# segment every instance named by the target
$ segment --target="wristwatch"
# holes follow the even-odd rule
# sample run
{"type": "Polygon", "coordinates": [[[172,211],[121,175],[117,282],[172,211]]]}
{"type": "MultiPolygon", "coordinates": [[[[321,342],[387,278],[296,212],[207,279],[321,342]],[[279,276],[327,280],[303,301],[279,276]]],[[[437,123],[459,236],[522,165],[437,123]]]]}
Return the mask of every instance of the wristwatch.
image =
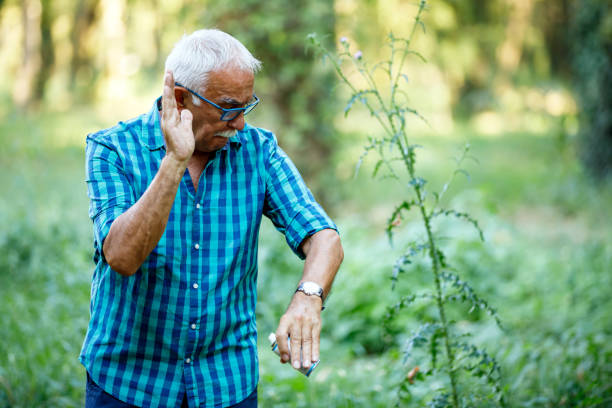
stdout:
{"type": "Polygon", "coordinates": [[[323,289],[321,286],[314,282],[310,281],[305,281],[300,284],[296,290],[296,292],[300,291],[307,295],[312,296],[310,295],[315,295],[320,297],[322,301],[324,300],[323,293],[323,289]]]}

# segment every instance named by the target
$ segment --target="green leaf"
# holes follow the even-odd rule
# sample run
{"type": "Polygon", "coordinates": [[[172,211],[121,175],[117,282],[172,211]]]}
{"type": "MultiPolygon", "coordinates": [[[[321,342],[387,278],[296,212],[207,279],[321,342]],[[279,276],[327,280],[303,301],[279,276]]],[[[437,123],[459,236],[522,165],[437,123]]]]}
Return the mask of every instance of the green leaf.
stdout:
{"type": "Polygon", "coordinates": [[[386,229],[387,235],[391,245],[392,245],[392,232],[393,228],[398,227],[401,220],[401,215],[403,211],[408,211],[417,203],[413,200],[409,201],[403,201],[400,205],[396,207],[391,216],[388,220],[386,229]]]}
{"type": "Polygon", "coordinates": [[[447,268],[448,266],[447,262],[446,261],[446,257],[441,249],[437,248],[436,249],[436,256],[438,260],[441,267],[443,268],[447,268]]]}
{"type": "Polygon", "coordinates": [[[419,52],[412,50],[408,50],[407,53],[410,54],[417,56],[423,62],[427,62],[426,58],[421,54],[419,52]]]}
{"type": "Polygon", "coordinates": [[[496,310],[488,304],[488,302],[476,294],[474,290],[468,282],[461,280],[459,276],[455,273],[444,271],[439,274],[441,280],[447,283],[456,290],[456,292],[445,296],[444,301],[461,301],[466,302],[471,305],[470,313],[475,310],[483,310],[494,319],[499,328],[503,330],[503,326],[496,310]]]}
{"type": "Polygon", "coordinates": [[[413,333],[406,343],[403,353],[404,353],[404,365],[410,357],[413,349],[422,347],[427,344],[435,333],[442,330],[442,326],[437,323],[425,323],[418,328],[413,333]]]}
{"type": "Polygon", "coordinates": [[[494,394],[490,399],[494,399],[502,407],[506,406],[502,383],[501,369],[499,364],[495,358],[487,353],[484,349],[481,349],[472,344],[465,342],[458,342],[453,345],[459,352],[457,357],[463,369],[475,378],[483,379],[489,384],[494,394]]]}
{"type": "Polygon", "coordinates": [[[468,214],[464,212],[459,212],[455,210],[449,209],[440,209],[431,213],[431,219],[441,215],[448,216],[453,216],[459,219],[462,219],[472,224],[478,232],[480,238],[484,243],[484,235],[482,230],[479,226],[477,220],[473,218],[468,214]]]}
{"type": "Polygon", "coordinates": [[[400,257],[396,261],[394,264],[391,280],[392,280],[392,290],[394,289],[398,278],[399,273],[405,272],[405,266],[412,264],[412,258],[419,253],[429,248],[429,244],[427,243],[418,244],[417,242],[411,242],[408,247],[407,251],[400,257]]]}
{"type": "Polygon", "coordinates": [[[384,160],[380,159],[376,164],[374,169],[373,172],[372,177],[375,178],[382,164],[384,164],[384,160]]]}
{"type": "Polygon", "coordinates": [[[361,166],[363,161],[363,157],[360,157],[355,167],[354,176],[355,179],[357,177],[361,166]]]}
{"type": "Polygon", "coordinates": [[[357,92],[353,94],[349,100],[349,101],[345,107],[344,112],[345,118],[348,114],[355,102],[359,101],[363,103],[365,105],[367,102],[365,95],[370,94],[375,94],[378,92],[375,90],[363,90],[357,92]]]}
{"type": "Polygon", "coordinates": [[[456,169],[453,174],[455,175],[459,173],[459,174],[463,174],[467,179],[469,181],[471,181],[471,178],[469,174],[466,170],[459,168],[460,169],[456,169]]]}
{"type": "Polygon", "coordinates": [[[435,396],[431,401],[427,403],[426,407],[431,408],[447,408],[452,406],[449,399],[451,396],[447,393],[443,393],[435,396]]]}

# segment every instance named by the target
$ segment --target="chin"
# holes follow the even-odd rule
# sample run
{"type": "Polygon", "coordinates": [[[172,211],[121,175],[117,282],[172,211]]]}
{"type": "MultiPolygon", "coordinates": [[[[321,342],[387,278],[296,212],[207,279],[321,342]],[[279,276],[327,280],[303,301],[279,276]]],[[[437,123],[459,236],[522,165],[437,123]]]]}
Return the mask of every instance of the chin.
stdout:
{"type": "Polygon", "coordinates": [[[226,143],[227,143],[229,139],[217,136],[216,136],[206,143],[202,143],[196,146],[196,150],[205,153],[210,153],[218,150],[224,147],[226,143]]]}

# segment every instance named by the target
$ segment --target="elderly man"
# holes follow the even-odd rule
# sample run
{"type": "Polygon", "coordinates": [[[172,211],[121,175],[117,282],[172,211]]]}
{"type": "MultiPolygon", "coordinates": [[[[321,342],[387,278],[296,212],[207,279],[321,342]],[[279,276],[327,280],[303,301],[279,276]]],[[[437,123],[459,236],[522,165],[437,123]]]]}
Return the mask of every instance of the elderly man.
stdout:
{"type": "Polygon", "coordinates": [[[322,303],[329,291],[343,256],[336,226],[319,206],[271,132],[248,125],[243,117],[259,103],[252,89],[260,63],[236,38],[217,30],[200,30],[179,40],[166,60],[163,94],[148,113],[88,136],[86,152],[86,178],[90,200],[90,216],[94,225],[95,268],[91,294],[91,319],[80,357],[88,375],[86,402],[87,407],[115,406],[178,407],[248,407],[257,405],[258,368],[255,317],[258,233],[262,215],[266,215],[285,236],[290,248],[306,262],[295,294],[271,293],[267,296],[286,296],[290,303],[276,330],[282,363],[290,361],[295,368],[308,367],[318,359],[322,303]]]}

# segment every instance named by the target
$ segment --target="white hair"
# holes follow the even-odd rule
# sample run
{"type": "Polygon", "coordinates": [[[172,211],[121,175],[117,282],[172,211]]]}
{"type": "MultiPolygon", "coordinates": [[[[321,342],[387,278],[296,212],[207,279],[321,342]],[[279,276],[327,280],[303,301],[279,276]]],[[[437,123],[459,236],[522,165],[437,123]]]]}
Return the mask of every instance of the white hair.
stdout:
{"type": "MultiPolygon", "coordinates": [[[[240,41],[225,32],[215,29],[202,29],[182,37],[174,46],[167,58],[165,64],[165,70],[173,72],[175,81],[200,93],[205,91],[209,73],[227,68],[237,68],[255,74],[261,67],[261,62],[254,57],[240,41]]],[[[199,106],[200,100],[192,94],[193,103],[199,106]]]]}

